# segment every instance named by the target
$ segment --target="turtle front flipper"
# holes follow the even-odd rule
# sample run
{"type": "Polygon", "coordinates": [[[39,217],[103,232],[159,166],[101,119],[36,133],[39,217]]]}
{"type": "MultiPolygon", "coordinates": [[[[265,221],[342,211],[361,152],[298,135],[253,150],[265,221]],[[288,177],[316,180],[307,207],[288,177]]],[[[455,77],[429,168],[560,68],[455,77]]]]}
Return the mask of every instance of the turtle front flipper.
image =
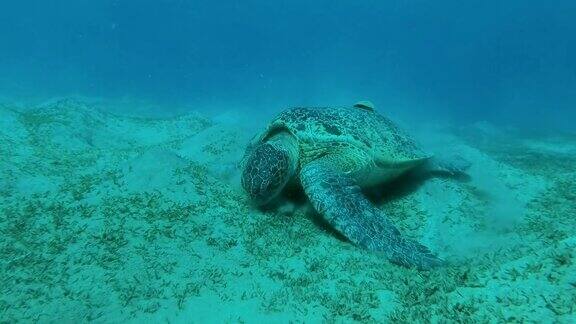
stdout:
{"type": "Polygon", "coordinates": [[[365,198],[359,187],[351,177],[333,167],[333,163],[325,157],[303,167],[300,174],[301,181],[305,191],[317,212],[325,218],[329,224],[353,243],[372,251],[383,252],[390,262],[407,267],[415,267],[422,270],[429,269],[440,265],[444,262],[437,257],[426,247],[415,241],[403,237],[391,221],[365,198]]]}

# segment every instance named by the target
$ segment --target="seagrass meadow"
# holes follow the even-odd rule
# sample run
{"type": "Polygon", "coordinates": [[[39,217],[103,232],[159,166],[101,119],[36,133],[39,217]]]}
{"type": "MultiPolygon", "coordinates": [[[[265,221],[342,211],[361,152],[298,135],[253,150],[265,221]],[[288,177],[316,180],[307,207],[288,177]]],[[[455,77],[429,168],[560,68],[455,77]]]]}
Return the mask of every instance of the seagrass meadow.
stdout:
{"type": "Polygon", "coordinates": [[[395,266],[379,255],[357,248],[325,226],[300,192],[288,193],[279,207],[263,210],[254,207],[238,184],[238,161],[255,130],[232,118],[215,118],[196,113],[159,118],[124,114],[77,99],[66,98],[31,106],[9,103],[0,105],[0,322],[78,323],[92,321],[100,323],[153,322],[187,323],[328,322],[402,322],[471,323],[494,322],[576,322],[576,136],[563,133],[528,133],[481,123],[464,127],[432,124],[433,134],[442,147],[457,150],[473,164],[466,178],[403,178],[371,194],[375,204],[392,218],[405,235],[421,240],[449,263],[430,272],[395,266]]]}

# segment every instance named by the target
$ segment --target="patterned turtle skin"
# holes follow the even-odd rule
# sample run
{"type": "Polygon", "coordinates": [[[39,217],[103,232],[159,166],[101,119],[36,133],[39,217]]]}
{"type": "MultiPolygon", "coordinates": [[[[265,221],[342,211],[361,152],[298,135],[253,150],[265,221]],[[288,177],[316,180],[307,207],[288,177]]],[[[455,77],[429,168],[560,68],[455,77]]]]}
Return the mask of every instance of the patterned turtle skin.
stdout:
{"type": "Polygon", "coordinates": [[[419,148],[411,138],[387,118],[377,113],[369,102],[362,102],[350,107],[309,107],[288,109],[276,117],[261,134],[257,135],[248,147],[243,160],[242,186],[251,198],[259,205],[267,204],[277,196],[290,180],[295,180],[301,185],[314,208],[332,227],[354,244],[382,254],[391,262],[399,265],[426,270],[440,265],[444,262],[421,244],[402,235],[389,218],[363,195],[361,188],[385,183],[426,162],[430,157],[419,148]]]}

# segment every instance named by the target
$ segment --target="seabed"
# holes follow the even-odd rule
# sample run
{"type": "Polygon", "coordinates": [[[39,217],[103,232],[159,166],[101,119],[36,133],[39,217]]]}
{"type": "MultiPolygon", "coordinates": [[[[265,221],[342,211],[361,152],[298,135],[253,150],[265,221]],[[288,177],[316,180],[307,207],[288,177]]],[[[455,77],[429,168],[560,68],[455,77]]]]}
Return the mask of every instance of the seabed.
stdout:
{"type": "Polygon", "coordinates": [[[112,323],[143,322],[195,323],[374,322],[566,322],[576,322],[576,134],[527,134],[482,123],[463,128],[451,127],[441,129],[445,145],[473,163],[467,179],[435,177],[407,185],[402,182],[383,188],[375,203],[393,219],[404,234],[420,240],[449,262],[448,266],[426,273],[389,264],[382,256],[358,248],[341,239],[317,221],[317,216],[302,197],[289,197],[280,208],[263,211],[254,208],[239,188],[236,164],[254,131],[239,123],[223,122],[197,114],[166,118],[149,118],[115,115],[78,100],[64,99],[34,107],[6,104],[0,106],[0,322],[112,323]]]}

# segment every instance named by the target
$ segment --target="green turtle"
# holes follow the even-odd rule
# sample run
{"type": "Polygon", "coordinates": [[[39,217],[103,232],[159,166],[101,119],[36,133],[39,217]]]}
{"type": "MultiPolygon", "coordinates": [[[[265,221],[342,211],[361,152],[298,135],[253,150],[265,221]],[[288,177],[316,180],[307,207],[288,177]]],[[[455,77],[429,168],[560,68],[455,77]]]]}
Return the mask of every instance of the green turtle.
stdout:
{"type": "MultiPolygon", "coordinates": [[[[265,205],[275,198],[292,179],[301,185],[316,211],[337,231],[353,243],[369,250],[383,253],[391,263],[427,270],[444,262],[423,245],[402,235],[389,218],[363,195],[361,189],[389,181],[414,168],[425,165],[432,157],[419,148],[411,138],[397,127],[392,121],[376,112],[373,103],[362,101],[350,107],[293,108],[280,113],[263,132],[255,137],[247,148],[242,164],[243,169],[241,179],[242,187],[258,205],[265,205]]],[[[463,171],[451,164],[445,170],[450,172],[463,171]]]]}

